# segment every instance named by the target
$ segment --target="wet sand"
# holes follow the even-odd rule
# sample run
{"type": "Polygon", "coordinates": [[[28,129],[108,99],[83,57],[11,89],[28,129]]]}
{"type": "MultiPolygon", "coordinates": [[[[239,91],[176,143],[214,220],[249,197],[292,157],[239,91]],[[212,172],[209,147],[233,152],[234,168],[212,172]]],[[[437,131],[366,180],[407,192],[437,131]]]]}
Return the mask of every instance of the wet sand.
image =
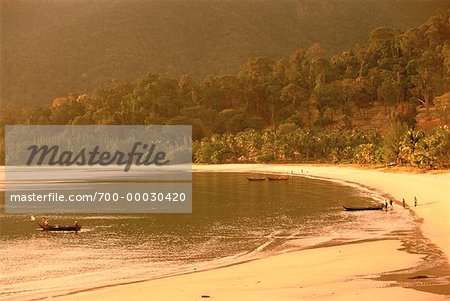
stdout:
{"type": "Polygon", "coordinates": [[[411,208],[421,224],[416,240],[426,240],[423,244],[435,251],[429,254],[398,240],[385,240],[311,249],[282,254],[236,265],[188,274],[130,284],[100,288],[70,295],[56,297],[55,300],[122,300],[126,299],[141,300],[204,300],[210,298],[216,300],[359,300],[449,300],[450,295],[449,282],[450,273],[447,259],[450,253],[450,242],[448,236],[450,232],[450,222],[448,218],[450,211],[450,173],[436,175],[400,173],[386,173],[382,171],[330,166],[234,164],[232,165],[202,165],[194,167],[194,171],[278,173],[291,173],[357,183],[387,194],[399,202],[404,198],[410,206],[415,195],[418,200],[418,206],[411,208]],[[438,278],[432,285],[427,281],[438,278]],[[421,231],[431,240],[423,238],[421,231]],[[439,258],[440,262],[433,265],[439,258]]]}
{"type": "Polygon", "coordinates": [[[402,245],[397,241],[388,240],[306,250],[278,255],[246,263],[218,269],[127,285],[100,289],[58,298],[56,300],[123,300],[127,299],[140,300],[201,300],[208,298],[215,300],[361,300],[446,300],[445,296],[394,286],[395,281],[374,281],[379,273],[389,270],[396,270],[417,265],[421,259],[421,255],[408,254],[398,250],[402,245]]]}

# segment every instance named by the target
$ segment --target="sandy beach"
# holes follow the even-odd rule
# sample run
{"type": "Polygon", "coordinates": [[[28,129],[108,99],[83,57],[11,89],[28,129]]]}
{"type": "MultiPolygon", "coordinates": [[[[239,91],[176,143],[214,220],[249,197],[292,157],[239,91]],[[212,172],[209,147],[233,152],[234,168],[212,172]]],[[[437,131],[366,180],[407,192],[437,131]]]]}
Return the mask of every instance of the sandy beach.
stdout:
{"type": "MultiPolygon", "coordinates": [[[[416,266],[422,261],[425,255],[412,252],[405,252],[406,246],[399,241],[386,239],[381,241],[368,241],[359,243],[311,249],[281,254],[262,259],[226,267],[137,283],[112,286],[90,290],[70,295],[55,297],[56,300],[122,300],[126,299],[141,300],[202,300],[209,298],[216,300],[319,300],[368,300],[448,300],[450,295],[447,283],[431,293],[426,288],[426,282],[417,281],[413,283],[403,271],[416,266]],[[405,283],[417,287],[412,290],[405,283]],[[424,289],[416,289],[422,285],[424,289]]],[[[378,170],[367,170],[348,167],[301,165],[285,165],[234,164],[230,165],[194,165],[194,171],[280,173],[310,176],[339,181],[357,183],[390,196],[399,202],[404,198],[421,224],[421,229],[425,236],[444,253],[447,259],[450,255],[450,222],[448,218],[450,211],[450,173],[433,174],[389,173],[378,170]],[[418,198],[418,206],[414,208],[413,197],[418,198]]],[[[444,270],[444,278],[448,278],[448,270],[444,270]]]]}
{"type": "Polygon", "coordinates": [[[61,300],[123,300],[132,296],[132,300],[202,300],[209,297],[213,300],[359,300],[380,300],[380,298],[390,300],[444,300],[444,297],[397,287],[381,288],[386,287],[391,283],[380,282],[371,280],[372,275],[388,270],[399,269],[417,264],[421,256],[415,255],[405,256],[395,249],[402,247],[398,242],[390,241],[382,241],[343,246],[324,248],[288,253],[225,268],[162,279],[147,282],[91,291],[61,298],[61,300]]]}

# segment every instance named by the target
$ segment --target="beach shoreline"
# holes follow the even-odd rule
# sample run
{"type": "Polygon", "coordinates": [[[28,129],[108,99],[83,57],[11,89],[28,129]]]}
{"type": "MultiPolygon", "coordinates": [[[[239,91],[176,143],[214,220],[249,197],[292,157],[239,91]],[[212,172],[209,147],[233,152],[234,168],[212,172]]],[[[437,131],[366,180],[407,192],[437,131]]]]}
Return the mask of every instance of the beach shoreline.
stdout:
{"type": "Polygon", "coordinates": [[[244,263],[221,268],[137,283],[92,290],[80,293],[57,297],[53,300],[123,300],[132,296],[132,300],[202,300],[207,297],[216,300],[324,300],[358,300],[362,298],[369,300],[378,300],[382,298],[393,300],[446,300],[446,296],[404,288],[396,285],[394,281],[375,281],[378,276],[387,270],[399,270],[417,265],[421,259],[421,255],[415,254],[404,255],[399,241],[385,240],[291,252],[244,263]],[[362,261],[365,256],[370,256],[371,260],[367,262],[362,261]],[[356,260],[360,264],[353,264],[356,260]]]}
{"type": "Polygon", "coordinates": [[[391,173],[376,169],[364,169],[342,166],[286,164],[226,164],[224,165],[193,165],[193,171],[212,172],[270,173],[289,175],[313,177],[318,179],[336,181],[343,183],[354,183],[384,195],[389,196],[399,204],[405,199],[410,209],[423,223],[422,228],[424,235],[440,248],[450,259],[450,240],[447,235],[450,231],[450,182],[450,172],[436,174],[401,172],[391,173]],[[418,206],[414,207],[414,197],[418,198],[418,206]]]}
{"type": "MultiPolygon", "coordinates": [[[[250,300],[290,300],[317,299],[350,300],[354,298],[372,300],[387,298],[391,300],[448,300],[444,293],[430,293],[425,290],[412,290],[397,284],[403,271],[411,269],[423,262],[424,255],[405,251],[406,247],[399,240],[382,240],[315,248],[280,254],[243,263],[159,279],[89,290],[79,293],[57,297],[56,300],[119,300],[132,295],[134,300],[145,300],[150,297],[163,300],[199,300],[210,297],[219,300],[241,299],[250,300]]],[[[280,174],[310,177],[346,183],[355,183],[395,199],[399,204],[403,198],[407,199],[413,214],[420,220],[421,232],[449,258],[450,245],[445,233],[450,233],[450,225],[446,218],[450,204],[448,185],[450,178],[450,173],[428,174],[404,173],[386,173],[378,170],[336,166],[261,164],[229,164],[227,165],[193,165],[193,172],[226,172],[280,174]],[[411,201],[415,195],[419,201],[418,207],[413,207],[411,201]]]]}

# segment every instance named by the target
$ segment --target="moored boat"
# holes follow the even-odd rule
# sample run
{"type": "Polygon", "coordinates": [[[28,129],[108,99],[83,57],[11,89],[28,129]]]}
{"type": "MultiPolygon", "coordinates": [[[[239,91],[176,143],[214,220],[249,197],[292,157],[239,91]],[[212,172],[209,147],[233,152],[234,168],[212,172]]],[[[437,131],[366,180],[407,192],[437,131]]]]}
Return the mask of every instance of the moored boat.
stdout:
{"type": "Polygon", "coordinates": [[[43,231],[73,231],[77,232],[81,230],[81,225],[77,224],[72,226],[61,226],[55,225],[57,226],[49,225],[43,225],[39,223],[38,223],[40,227],[41,227],[43,231]]]}
{"type": "Polygon", "coordinates": [[[265,180],[264,176],[263,178],[251,178],[247,177],[247,180],[250,181],[265,181],[265,180]]]}
{"type": "Polygon", "coordinates": [[[268,177],[266,178],[270,181],[284,181],[289,180],[289,177],[268,177]]]}
{"type": "Polygon", "coordinates": [[[342,206],[346,211],[356,211],[373,210],[382,210],[386,207],[382,204],[381,205],[371,206],[360,207],[356,207],[342,206]]]}

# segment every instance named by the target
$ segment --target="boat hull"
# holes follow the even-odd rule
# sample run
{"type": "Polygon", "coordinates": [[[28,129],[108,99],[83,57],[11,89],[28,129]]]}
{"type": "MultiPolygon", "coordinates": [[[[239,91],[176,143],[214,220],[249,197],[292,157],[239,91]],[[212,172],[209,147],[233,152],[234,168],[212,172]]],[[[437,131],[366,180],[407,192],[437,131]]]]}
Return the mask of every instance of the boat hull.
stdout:
{"type": "Polygon", "coordinates": [[[289,180],[289,177],[268,177],[267,179],[270,181],[285,181],[289,180]]]}
{"type": "Polygon", "coordinates": [[[77,232],[81,230],[81,225],[73,226],[55,226],[47,225],[49,226],[39,224],[43,231],[73,231],[77,232]]]}
{"type": "Polygon", "coordinates": [[[265,181],[265,178],[247,178],[248,181],[265,181]]]}
{"type": "Polygon", "coordinates": [[[381,206],[365,207],[353,207],[341,206],[347,211],[363,211],[378,210],[382,210],[384,209],[384,205],[379,205],[381,206]]]}

